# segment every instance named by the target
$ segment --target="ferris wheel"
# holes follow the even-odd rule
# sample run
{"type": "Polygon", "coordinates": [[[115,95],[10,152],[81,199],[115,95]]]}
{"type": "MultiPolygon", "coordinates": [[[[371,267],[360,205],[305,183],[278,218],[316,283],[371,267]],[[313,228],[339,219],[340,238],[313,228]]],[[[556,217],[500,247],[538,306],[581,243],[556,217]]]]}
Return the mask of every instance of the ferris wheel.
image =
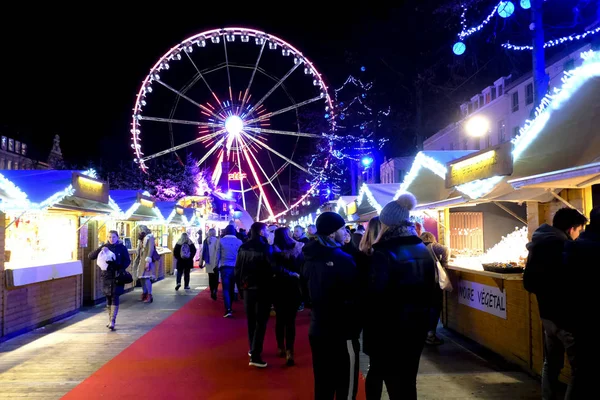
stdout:
{"type": "Polygon", "coordinates": [[[307,155],[316,150],[324,132],[304,128],[316,118],[334,121],[334,107],[323,78],[311,61],[292,45],[277,37],[254,29],[234,27],[206,31],[190,37],[168,50],[154,65],[143,81],[136,98],[131,125],[132,143],[135,162],[146,172],[151,168],[153,159],[170,154],[179,157],[176,152],[185,149],[195,155],[199,165],[210,170],[210,179],[216,190],[238,202],[243,208],[256,215],[257,220],[273,220],[298,206],[314,190],[315,182],[305,178],[313,173],[309,168],[307,155]]]}

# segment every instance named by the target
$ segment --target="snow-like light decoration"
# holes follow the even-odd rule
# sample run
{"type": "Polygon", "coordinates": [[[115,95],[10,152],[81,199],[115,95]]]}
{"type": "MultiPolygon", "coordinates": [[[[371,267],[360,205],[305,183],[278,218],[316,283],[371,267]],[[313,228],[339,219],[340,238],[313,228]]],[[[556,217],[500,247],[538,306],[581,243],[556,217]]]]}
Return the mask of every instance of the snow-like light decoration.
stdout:
{"type": "Polygon", "coordinates": [[[363,184],[360,189],[359,192],[357,199],[357,204],[359,204],[364,200],[365,196],[367,200],[369,204],[370,205],[375,209],[378,214],[380,213],[383,207],[378,203],[373,195],[369,189],[366,183],[363,183],[363,184]]]}
{"type": "Polygon", "coordinates": [[[528,228],[525,226],[521,228],[515,228],[515,230],[509,234],[502,237],[501,241],[488,250],[479,258],[482,263],[494,263],[492,262],[508,263],[512,262],[517,263],[523,263],[529,254],[526,246],[529,241],[528,236],[528,228]]]}
{"type": "Polygon", "coordinates": [[[89,177],[94,179],[98,179],[98,176],[96,170],[92,168],[89,169],[84,171],[83,170],[82,174],[89,177]]]}
{"type": "Polygon", "coordinates": [[[406,175],[398,191],[394,197],[395,201],[400,195],[407,191],[410,186],[417,177],[422,168],[425,168],[431,171],[442,179],[445,179],[447,169],[445,165],[430,157],[421,152],[419,152],[416,156],[410,170],[406,175]]]}
{"type": "MultiPolygon", "coordinates": [[[[562,44],[566,42],[570,42],[584,39],[587,37],[595,35],[600,33],[600,27],[589,30],[580,34],[566,36],[556,39],[545,42],[543,47],[548,48],[556,46],[562,44]]],[[[526,50],[533,50],[533,46],[527,45],[520,46],[518,45],[513,45],[507,42],[501,45],[505,49],[521,51],[526,50]]]]}

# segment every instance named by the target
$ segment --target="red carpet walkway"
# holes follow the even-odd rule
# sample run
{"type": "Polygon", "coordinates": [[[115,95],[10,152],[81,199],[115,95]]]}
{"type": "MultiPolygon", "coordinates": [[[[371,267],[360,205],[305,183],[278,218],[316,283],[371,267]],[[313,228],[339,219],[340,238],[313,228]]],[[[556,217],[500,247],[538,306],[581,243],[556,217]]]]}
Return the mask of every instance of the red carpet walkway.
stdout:
{"type": "MultiPolygon", "coordinates": [[[[115,357],[64,397],[64,399],[169,399],[244,400],[264,399],[283,400],[302,400],[313,399],[313,386],[312,363],[308,338],[309,310],[299,313],[297,321],[296,367],[284,367],[284,360],[275,357],[274,317],[269,321],[263,357],[269,365],[266,369],[259,369],[248,366],[248,349],[246,321],[241,300],[234,305],[234,319],[224,319],[222,300],[215,302],[210,299],[209,294],[206,290],[115,357]]],[[[361,378],[358,399],[364,399],[364,386],[361,378]]]]}

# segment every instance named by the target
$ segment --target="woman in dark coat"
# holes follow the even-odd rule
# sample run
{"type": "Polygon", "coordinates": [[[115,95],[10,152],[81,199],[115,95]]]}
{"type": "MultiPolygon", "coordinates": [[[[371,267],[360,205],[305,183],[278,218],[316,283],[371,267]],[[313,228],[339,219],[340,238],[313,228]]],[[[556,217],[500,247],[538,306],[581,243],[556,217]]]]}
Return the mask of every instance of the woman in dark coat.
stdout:
{"type": "Polygon", "coordinates": [[[410,221],[410,210],[416,206],[416,200],[412,194],[406,192],[396,200],[386,205],[379,214],[382,229],[376,242],[373,246],[374,251],[371,259],[367,295],[367,309],[363,334],[364,352],[370,356],[370,365],[366,380],[366,400],[380,399],[384,381],[391,400],[402,399],[411,400],[417,398],[416,381],[420,358],[428,332],[430,311],[435,285],[435,266],[433,258],[417,234],[414,226],[410,221]]]}
{"type": "Polygon", "coordinates": [[[101,277],[103,284],[102,288],[103,292],[106,297],[109,322],[106,327],[114,331],[119,307],[119,296],[124,293],[124,286],[116,284],[115,277],[117,272],[125,270],[131,263],[130,257],[127,249],[120,241],[117,231],[111,230],[108,237],[109,241],[101,246],[96,250],[89,254],[89,260],[96,260],[102,251],[111,257],[101,256],[108,259],[106,270],[101,270],[101,277]]]}
{"type": "Polygon", "coordinates": [[[176,244],[173,251],[173,255],[177,261],[177,267],[176,284],[175,291],[180,290],[182,273],[184,277],[184,289],[189,291],[190,275],[191,270],[193,267],[193,261],[197,250],[193,243],[186,232],[183,232],[179,240],[176,244]]]}
{"type": "Polygon", "coordinates": [[[287,366],[294,366],[294,346],[296,331],[295,324],[298,308],[302,299],[300,287],[300,272],[304,261],[302,250],[304,243],[298,242],[292,238],[289,228],[285,227],[276,229],[274,235],[274,255],[275,267],[274,303],[276,314],[276,327],[277,353],[279,357],[285,357],[287,366]]]}

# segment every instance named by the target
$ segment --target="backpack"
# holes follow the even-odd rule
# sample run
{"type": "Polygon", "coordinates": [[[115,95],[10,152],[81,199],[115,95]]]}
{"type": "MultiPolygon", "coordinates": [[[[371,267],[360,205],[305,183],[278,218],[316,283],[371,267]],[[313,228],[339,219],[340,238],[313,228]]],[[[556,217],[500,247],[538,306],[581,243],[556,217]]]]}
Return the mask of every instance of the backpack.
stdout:
{"type": "Polygon", "coordinates": [[[182,259],[189,259],[191,256],[191,251],[188,243],[186,242],[187,243],[183,243],[180,250],[180,255],[182,259]]]}

